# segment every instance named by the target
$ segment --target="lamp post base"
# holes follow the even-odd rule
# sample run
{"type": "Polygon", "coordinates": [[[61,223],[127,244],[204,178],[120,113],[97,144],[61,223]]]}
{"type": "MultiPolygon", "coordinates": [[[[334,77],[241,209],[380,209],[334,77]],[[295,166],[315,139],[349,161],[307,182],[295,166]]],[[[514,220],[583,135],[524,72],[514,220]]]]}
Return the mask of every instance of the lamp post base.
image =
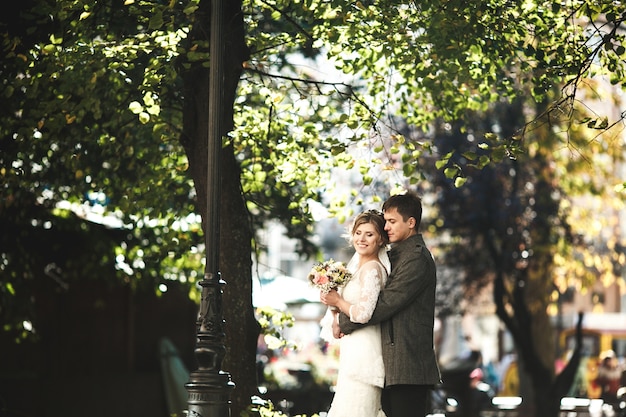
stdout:
{"type": "Polygon", "coordinates": [[[188,394],[188,404],[187,417],[230,417],[230,394],[234,386],[229,374],[221,371],[218,373],[199,370],[191,373],[190,376],[191,382],[185,384],[188,394]]]}

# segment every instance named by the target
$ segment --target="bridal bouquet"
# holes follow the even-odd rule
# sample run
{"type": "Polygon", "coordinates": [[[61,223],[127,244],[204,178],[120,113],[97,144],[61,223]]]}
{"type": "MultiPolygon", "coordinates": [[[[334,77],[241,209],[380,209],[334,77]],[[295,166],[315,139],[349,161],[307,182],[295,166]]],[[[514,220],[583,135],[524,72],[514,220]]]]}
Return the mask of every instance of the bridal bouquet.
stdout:
{"type": "Polygon", "coordinates": [[[344,263],[330,259],[330,260],[314,266],[308,276],[308,279],[312,285],[321,291],[327,293],[333,289],[336,289],[344,285],[351,276],[351,274],[347,269],[344,263]]]}

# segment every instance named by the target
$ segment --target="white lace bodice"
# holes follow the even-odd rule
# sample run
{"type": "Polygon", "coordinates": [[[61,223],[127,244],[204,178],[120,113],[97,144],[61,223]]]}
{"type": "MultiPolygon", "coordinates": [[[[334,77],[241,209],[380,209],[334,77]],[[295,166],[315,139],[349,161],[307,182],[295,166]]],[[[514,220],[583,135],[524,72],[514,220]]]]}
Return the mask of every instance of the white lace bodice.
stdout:
{"type": "Polygon", "coordinates": [[[382,264],[376,261],[368,261],[357,270],[350,281],[346,285],[342,291],[342,295],[345,300],[352,304],[350,308],[350,321],[357,323],[367,323],[371,317],[375,308],[379,293],[386,281],[387,274],[382,264]]]}
{"type": "MultiPolygon", "coordinates": [[[[367,323],[371,317],[376,306],[380,290],[384,287],[388,276],[387,269],[379,262],[373,260],[365,263],[352,272],[352,278],[339,291],[345,300],[352,304],[350,308],[350,320],[357,323],[367,323]]],[[[326,313],[320,322],[321,326],[320,338],[332,343],[339,341],[332,336],[332,323],[334,319],[331,309],[327,309],[326,313]]]]}

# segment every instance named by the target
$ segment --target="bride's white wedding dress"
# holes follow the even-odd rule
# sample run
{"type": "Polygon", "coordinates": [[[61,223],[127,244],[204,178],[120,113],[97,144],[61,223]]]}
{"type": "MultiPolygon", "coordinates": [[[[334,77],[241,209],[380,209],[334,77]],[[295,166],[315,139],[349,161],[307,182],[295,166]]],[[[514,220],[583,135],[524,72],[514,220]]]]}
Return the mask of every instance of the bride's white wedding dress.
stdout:
{"type": "MultiPolygon", "coordinates": [[[[339,339],[339,366],[335,394],[327,417],[384,417],[385,415],[381,408],[381,389],[384,383],[384,368],[382,359],[380,325],[370,325],[361,328],[339,339]]],[[[368,322],[375,308],[379,293],[387,279],[387,271],[383,265],[376,261],[369,261],[353,272],[352,277],[341,290],[343,298],[352,304],[350,311],[350,318],[352,322],[364,323],[368,322]]],[[[333,316],[329,308],[321,322],[322,328],[320,336],[331,343],[338,341],[332,337],[332,326],[333,316]]]]}

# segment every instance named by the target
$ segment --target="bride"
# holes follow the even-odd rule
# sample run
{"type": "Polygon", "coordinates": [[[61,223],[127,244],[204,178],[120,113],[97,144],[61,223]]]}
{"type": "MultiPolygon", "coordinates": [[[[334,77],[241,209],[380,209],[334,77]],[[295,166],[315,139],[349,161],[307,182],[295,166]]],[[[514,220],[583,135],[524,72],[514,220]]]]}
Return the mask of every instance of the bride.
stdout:
{"type": "Polygon", "coordinates": [[[321,293],[320,298],[329,308],[321,322],[322,329],[319,337],[331,343],[339,341],[339,367],[335,394],[327,417],[385,417],[381,407],[381,392],[384,382],[384,369],[381,348],[380,325],[365,326],[339,339],[334,339],[332,327],[339,311],[344,312],[354,323],[367,323],[374,311],[380,290],[384,287],[390,270],[390,264],[386,249],[388,238],[384,229],[385,221],[381,212],[371,210],[362,213],[355,218],[350,234],[350,240],[355,250],[355,254],[347,267],[353,276],[339,291],[339,296],[331,293],[332,305],[326,294],[321,293]]]}

